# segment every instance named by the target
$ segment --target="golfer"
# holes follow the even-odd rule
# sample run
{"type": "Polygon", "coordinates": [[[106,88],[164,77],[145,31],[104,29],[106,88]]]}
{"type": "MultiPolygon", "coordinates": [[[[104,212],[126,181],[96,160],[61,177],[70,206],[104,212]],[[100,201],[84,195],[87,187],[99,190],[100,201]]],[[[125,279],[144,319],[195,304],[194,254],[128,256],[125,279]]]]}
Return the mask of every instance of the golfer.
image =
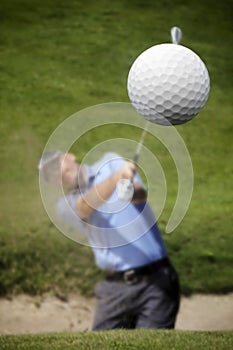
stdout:
{"type": "Polygon", "coordinates": [[[147,192],[134,164],[125,160],[116,153],[105,153],[102,158],[92,165],[82,165],[77,162],[74,154],[57,151],[44,153],[39,163],[39,170],[42,177],[47,181],[63,187],[65,195],[57,202],[57,214],[65,221],[76,227],[87,235],[95,257],[96,265],[105,271],[105,278],[95,286],[97,305],[92,330],[126,329],[144,328],[149,329],[174,329],[180,299],[178,275],[172,265],[152,211],[147,199],[147,192]]]}

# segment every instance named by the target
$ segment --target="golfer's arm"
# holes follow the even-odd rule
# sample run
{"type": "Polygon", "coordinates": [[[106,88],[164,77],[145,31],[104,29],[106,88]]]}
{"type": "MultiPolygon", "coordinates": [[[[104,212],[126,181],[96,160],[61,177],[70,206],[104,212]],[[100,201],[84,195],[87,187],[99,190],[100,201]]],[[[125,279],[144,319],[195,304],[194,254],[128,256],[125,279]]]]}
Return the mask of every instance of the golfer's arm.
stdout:
{"type": "Polygon", "coordinates": [[[117,182],[119,179],[119,177],[117,173],[115,173],[106,180],[96,186],[93,186],[85,195],[80,197],[77,202],[76,207],[79,217],[84,220],[88,218],[94,210],[95,210],[100,206],[110,197],[116,186],[117,182]]]}

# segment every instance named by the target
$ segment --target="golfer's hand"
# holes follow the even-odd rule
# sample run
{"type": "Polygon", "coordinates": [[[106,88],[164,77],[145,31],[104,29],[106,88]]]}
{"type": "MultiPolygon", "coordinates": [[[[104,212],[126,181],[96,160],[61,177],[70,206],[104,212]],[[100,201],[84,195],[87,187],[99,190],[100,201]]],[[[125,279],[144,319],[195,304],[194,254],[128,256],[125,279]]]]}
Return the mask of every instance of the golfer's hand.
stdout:
{"type": "Polygon", "coordinates": [[[118,176],[118,180],[123,179],[127,179],[132,180],[134,176],[136,171],[136,165],[130,162],[126,162],[126,163],[122,168],[118,170],[117,175],[118,176]]]}
{"type": "Polygon", "coordinates": [[[134,191],[134,186],[132,180],[128,179],[120,179],[117,183],[116,188],[118,196],[119,199],[127,201],[131,201],[133,197],[134,191]]]}

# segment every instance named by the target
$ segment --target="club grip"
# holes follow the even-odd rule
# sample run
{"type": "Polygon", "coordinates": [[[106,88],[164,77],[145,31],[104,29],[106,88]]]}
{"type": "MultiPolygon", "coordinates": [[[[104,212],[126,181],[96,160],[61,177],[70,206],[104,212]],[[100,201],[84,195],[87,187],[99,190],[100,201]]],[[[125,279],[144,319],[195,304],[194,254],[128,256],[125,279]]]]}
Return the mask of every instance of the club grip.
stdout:
{"type": "Polygon", "coordinates": [[[139,153],[135,153],[135,155],[133,157],[132,161],[134,164],[138,164],[137,163],[139,157],[139,153]]]}

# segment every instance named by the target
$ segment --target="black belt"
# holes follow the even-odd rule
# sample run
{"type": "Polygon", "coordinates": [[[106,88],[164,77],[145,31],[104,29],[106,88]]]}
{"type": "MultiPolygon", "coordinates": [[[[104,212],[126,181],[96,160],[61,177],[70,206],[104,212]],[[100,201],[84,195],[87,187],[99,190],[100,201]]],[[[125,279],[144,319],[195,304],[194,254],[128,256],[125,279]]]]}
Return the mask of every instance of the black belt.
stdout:
{"type": "Polygon", "coordinates": [[[121,280],[128,284],[132,284],[136,283],[141,280],[145,276],[147,276],[152,273],[158,270],[162,267],[167,266],[170,264],[169,259],[166,257],[164,258],[156,261],[144,266],[124,271],[111,271],[107,272],[106,277],[107,280],[112,281],[119,281],[121,280]]]}

